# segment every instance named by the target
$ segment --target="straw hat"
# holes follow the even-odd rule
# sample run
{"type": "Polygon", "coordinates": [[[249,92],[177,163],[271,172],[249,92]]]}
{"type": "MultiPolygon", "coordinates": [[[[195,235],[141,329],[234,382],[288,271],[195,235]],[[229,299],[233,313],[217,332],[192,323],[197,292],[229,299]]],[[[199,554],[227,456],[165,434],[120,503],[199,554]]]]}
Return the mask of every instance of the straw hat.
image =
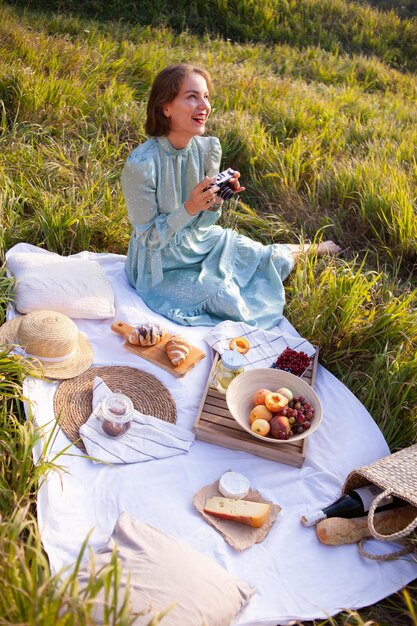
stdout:
{"type": "Polygon", "coordinates": [[[91,345],[70,318],[60,313],[46,310],[38,310],[15,318],[7,322],[0,327],[0,344],[15,344],[19,346],[15,351],[29,358],[35,359],[41,364],[43,372],[46,377],[60,379],[67,379],[77,376],[89,368],[93,360],[93,351],[91,345]]]}

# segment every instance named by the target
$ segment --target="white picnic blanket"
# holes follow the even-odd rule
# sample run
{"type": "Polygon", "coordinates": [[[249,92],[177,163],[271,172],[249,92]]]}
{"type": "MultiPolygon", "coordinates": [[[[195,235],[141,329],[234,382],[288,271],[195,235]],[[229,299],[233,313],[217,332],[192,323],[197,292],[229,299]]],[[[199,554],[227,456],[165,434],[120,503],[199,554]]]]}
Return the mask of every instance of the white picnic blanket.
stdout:
{"type": "MultiPolygon", "coordinates": [[[[355,546],[325,547],[318,542],[313,528],[304,528],[300,523],[301,514],[331,502],[340,495],[341,486],[350,470],[385,456],[389,451],[382,434],[369,414],[347,388],[324,368],[319,365],[316,386],[324,408],[324,418],[320,428],[309,437],[306,459],[301,469],[196,440],[188,453],[144,463],[109,466],[94,464],[73,447],[57,461],[68,470],[60,473],[52,472],[40,490],[38,500],[38,518],[44,546],[54,572],[74,562],[83,541],[93,528],[90,544],[95,550],[104,546],[121,511],[126,511],[141,520],[163,530],[212,558],[232,573],[256,587],[257,591],[236,622],[240,626],[272,626],[289,624],[294,619],[304,620],[327,617],[345,608],[355,609],[371,604],[398,590],[417,576],[417,565],[411,558],[389,562],[379,562],[363,559],[355,546]],[[242,552],[234,551],[192,506],[194,493],[229,469],[245,474],[254,488],[284,509],[265,540],[242,552]]],[[[211,353],[203,337],[212,329],[205,327],[179,327],[149,310],[129,285],[124,274],[125,256],[82,252],[78,257],[95,259],[103,267],[116,293],[116,320],[74,320],[94,346],[94,365],[128,365],[152,374],[168,387],[177,404],[179,426],[192,430],[211,363],[211,353]],[[122,338],[110,330],[111,323],[118,319],[137,324],[145,318],[157,321],[170,331],[182,334],[191,342],[207,352],[207,356],[183,378],[179,379],[124,349],[122,338]]],[[[26,380],[25,391],[32,403],[38,423],[50,429],[53,422],[53,399],[58,383],[26,380]]],[[[68,446],[68,439],[60,431],[52,446],[55,452],[68,446]]],[[[18,244],[13,251],[44,253],[27,244],[18,244]]],[[[278,328],[295,336],[297,332],[284,319],[278,328]]],[[[381,543],[375,549],[386,550],[387,546],[381,543]]]]}

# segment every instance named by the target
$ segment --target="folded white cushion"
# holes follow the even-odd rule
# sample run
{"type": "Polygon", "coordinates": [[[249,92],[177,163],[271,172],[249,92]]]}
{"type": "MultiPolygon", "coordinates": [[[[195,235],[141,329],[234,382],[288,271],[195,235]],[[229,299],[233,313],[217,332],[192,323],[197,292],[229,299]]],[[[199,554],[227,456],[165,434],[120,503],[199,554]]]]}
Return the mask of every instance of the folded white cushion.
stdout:
{"type": "Polygon", "coordinates": [[[16,310],[23,314],[42,309],[56,311],[64,314],[71,318],[104,319],[115,317],[114,294],[112,287],[100,265],[95,261],[84,259],[76,259],[55,254],[9,253],[7,257],[7,268],[14,276],[16,280],[14,297],[16,310]]]}
{"type": "MultiPolygon", "coordinates": [[[[116,589],[111,585],[108,596],[102,591],[94,601],[92,616],[95,624],[107,624],[105,604],[108,612],[112,607],[121,609],[126,589],[130,590],[130,603],[128,614],[135,626],[149,626],[152,618],[157,616],[160,611],[170,609],[161,622],[162,626],[229,626],[256,590],[245,582],[234,577],[214,561],[182,542],[149,525],[122,511],[106,547],[95,553],[93,560],[95,572],[106,568],[110,563],[114,548],[120,561],[121,571],[114,597],[112,592],[116,589]]],[[[91,577],[96,582],[94,570],[86,566],[79,571],[78,578],[81,587],[86,586],[91,577]]]]}

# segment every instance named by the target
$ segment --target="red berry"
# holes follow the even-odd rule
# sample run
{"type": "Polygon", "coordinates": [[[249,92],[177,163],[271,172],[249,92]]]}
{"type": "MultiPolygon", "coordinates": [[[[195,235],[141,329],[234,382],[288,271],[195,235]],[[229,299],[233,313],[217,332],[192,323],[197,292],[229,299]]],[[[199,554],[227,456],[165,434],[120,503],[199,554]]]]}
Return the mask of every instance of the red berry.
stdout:
{"type": "Polygon", "coordinates": [[[301,375],[310,364],[310,358],[306,353],[302,352],[298,352],[292,349],[287,347],[276,360],[274,364],[274,367],[288,371],[296,375],[301,375]]]}

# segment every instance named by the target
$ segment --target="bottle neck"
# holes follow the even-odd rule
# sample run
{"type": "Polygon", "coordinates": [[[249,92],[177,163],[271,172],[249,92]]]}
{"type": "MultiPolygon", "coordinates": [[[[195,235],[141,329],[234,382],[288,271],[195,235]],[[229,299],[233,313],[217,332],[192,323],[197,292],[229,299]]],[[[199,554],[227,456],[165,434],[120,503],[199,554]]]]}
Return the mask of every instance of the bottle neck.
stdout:
{"type": "Polygon", "coordinates": [[[303,515],[301,518],[301,522],[305,527],[309,527],[315,525],[319,522],[325,519],[327,519],[327,516],[322,509],[309,515],[303,515]]]}
{"type": "MultiPolygon", "coordinates": [[[[366,485],[366,486],[353,490],[346,494],[344,494],[334,502],[328,506],[311,514],[302,517],[301,521],[304,526],[311,526],[324,519],[332,517],[352,518],[364,516],[368,512],[373,501],[383,490],[374,485],[366,485]]],[[[393,498],[382,501],[378,507],[378,510],[393,507],[393,498]]]]}

